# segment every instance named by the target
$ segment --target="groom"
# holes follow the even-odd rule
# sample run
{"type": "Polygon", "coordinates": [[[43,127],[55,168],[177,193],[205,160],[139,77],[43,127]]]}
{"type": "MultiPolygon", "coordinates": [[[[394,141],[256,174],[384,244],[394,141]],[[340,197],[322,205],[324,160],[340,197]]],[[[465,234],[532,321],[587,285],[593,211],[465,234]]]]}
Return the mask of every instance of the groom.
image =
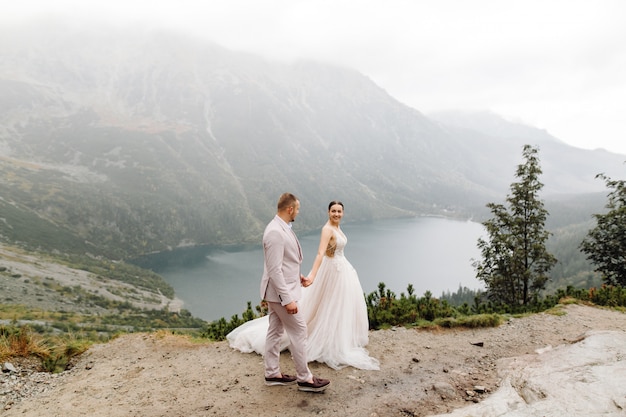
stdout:
{"type": "Polygon", "coordinates": [[[306,355],[307,343],[307,327],[304,317],[299,312],[297,303],[301,296],[301,280],[306,278],[300,273],[300,265],[302,261],[302,251],[298,240],[290,225],[296,218],[299,212],[300,202],[293,194],[283,193],[278,200],[276,217],[267,225],[263,235],[264,269],[260,289],[261,298],[268,303],[269,326],[266,338],[264,361],[266,385],[290,385],[296,382],[300,391],[322,392],[331,384],[329,380],[314,377],[308,368],[306,355]],[[281,338],[285,330],[290,340],[289,349],[295,364],[297,376],[291,376],[281,373],[280,365],[281,338]]]}

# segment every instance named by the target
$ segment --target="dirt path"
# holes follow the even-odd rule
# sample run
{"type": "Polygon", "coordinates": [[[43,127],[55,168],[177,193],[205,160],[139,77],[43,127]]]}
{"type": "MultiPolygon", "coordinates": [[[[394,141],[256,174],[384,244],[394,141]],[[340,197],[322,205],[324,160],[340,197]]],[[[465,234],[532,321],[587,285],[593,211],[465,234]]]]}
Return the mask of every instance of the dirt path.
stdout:
{"type": "MultiPolygon", "coordinates": [[[[401,328],[371,332],[369,352],[381,361],[381,371],[362,371],[351,368],[335,371],[321,364],[311,363],[312,372],[333,381],[331,387],[323,394],[302,393],[295,387],[266,387],[263,383],[262,358],[255,354],[244,354],[231,350],[226,342],[194,344],[184,338],[161,334],[138,334],[121,337],[107,344],[93,346],[72,370],[63,375],[48,391],[12,405],[11,409],[0,412],[3,417],[22,416],[108,416],[182,416],[305,416],[309,415],[340,416],[424,416],[448,412],[466,405],[471,401],[480,401],[498,388],[497,363],[500,359],[534,353],[537,349],[580,341],[588,330],[626,330],[626,313],[578,305],[570,305],[563,308],[564,315],[542,314],[511,320],[497,328],[470,330],[448,330],[428,331],[401,328]]],[[[286,352],[281,359],[285,373],[293,372],[293,363],[286,352]]]]}

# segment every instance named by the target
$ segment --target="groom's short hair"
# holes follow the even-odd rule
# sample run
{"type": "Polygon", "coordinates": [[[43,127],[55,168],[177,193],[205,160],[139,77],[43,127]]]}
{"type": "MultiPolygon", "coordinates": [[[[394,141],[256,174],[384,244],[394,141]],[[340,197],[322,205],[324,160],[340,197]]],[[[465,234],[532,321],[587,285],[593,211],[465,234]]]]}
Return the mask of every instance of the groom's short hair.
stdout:
{"type": "Polygon", "coordinates": [[[287,209],[287,208],[295,206],[296,202],[298,199],[296,196],[290,193],[285,193],[280,196],[277,206],[278,211],[281,211],[287,209]]]}

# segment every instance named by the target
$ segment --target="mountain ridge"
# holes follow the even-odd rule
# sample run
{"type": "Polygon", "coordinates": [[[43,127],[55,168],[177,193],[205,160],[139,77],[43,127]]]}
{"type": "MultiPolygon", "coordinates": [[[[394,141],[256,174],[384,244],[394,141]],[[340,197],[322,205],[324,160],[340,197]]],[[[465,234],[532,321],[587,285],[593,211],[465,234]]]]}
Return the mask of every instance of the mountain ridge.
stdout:
{"type": "MultiPolygon", "coordinates": [[[[42,34],[36,36],[32,27],[12,28],[13,39],[0,42],[0,171],[7,180],[0,184],[1,205],[29,211],[37,222],[70,235],[66,250],[79,250],[82,241],[93,251],[117,260],[185,245],[224,244],[257,241],[268,218],[274,215],[277,195],[290,190],[300,197],[304,209],[297,226],[304,231],[317,228],[324,218],[327,201],[338,198],[347,203],[353,220],[432,214],[466,217],[484,214],[486,202],[503,199],[521,156],[522,145],[536,138],[532,127],[508,137],[520,127],[503,121],[499,133],[430,118],[398,101],[357,71],[313,62],[276,63],[251,54],[230,51],[211,42],[169,32],[103,30],[84,31],[78,27],[41,26],[42,34]]],[[[601,171],[619,175],[618,154],[595,154],[568,146],[549,136],[542,142],[539,156],[544,168],[546,194],[600,192],[604,185],[592,177],[601,171]]],[[[0,225],[3,239],[16,232],[11,220],[0,225]]]]}

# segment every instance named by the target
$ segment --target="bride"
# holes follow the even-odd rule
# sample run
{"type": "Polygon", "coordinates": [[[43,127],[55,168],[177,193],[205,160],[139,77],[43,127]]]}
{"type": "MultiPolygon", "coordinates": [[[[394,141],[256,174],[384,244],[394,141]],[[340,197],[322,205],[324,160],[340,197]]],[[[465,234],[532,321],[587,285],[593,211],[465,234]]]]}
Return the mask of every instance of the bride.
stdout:
{"type": "MultiPolygon", "coordinates": [[[[329,219],[322,229],[319,248],[310,273],[303,281],[304,289],[298,308],[304,315],[308,327],[307,356],[308,361],[322,362],[335,369],[340,369],[347,366],[368,370],[379,370],[379,360],[370,357],[365,347],[368,342],[369,325],[363,291],[356,271],[344,255],[344,248],[347,242],[347,238],[339,226],[344,213],[344,205],[339,201],[332,201],[328,208],[329,219]]],[[[245,353],[256,352],[263,355],[265,350],[265,341],[268,325],[268,317],[264,316],[247,322],[230,332],[227,336],[230,346],[245,353]]],[[[283,348],[287,348],[289,343],[286,334],[283,338],[283,348]]]]}

